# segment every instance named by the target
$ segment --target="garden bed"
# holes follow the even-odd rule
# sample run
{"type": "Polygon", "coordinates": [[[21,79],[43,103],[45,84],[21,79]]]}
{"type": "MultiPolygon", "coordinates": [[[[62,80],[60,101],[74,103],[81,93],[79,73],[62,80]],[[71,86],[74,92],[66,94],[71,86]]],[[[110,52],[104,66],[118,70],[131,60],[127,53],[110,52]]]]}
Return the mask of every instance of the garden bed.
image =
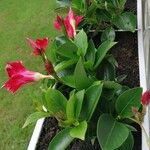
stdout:
{"type": "MultiPolygon", "coordinates": [[[[111,52],[114,56],[118,62],[117,76],[118,75],[123,75],[123,74],[127,75],[126,79],[123,82],[123,84],[133,88],[139,86],[139,71],[138,52],[137,37],[137,33],[131,34],[133,33],[125,32],[118,32],[116,37],[116,41],[118,41],[118,44],[113,48],[112,48],[111,52]]],[[[55,135],[59,130],[60,129],[58,126],[57,121],[53,118],[46,118],[44,122],[40,136],[36,149],[39,150],[47,150],[48,148],[49,143],[55,135]]],[[[93,146],[90,141],[87,141],[75,140],[71,145],[69,149],[70,150],[100,150],[99,144],[96,142],[93,146]]],[[[136,125],[137,131],[136,133],[135,131],[134,137],[135,139],[134,150],[141,150],[141,131],[139,127],[137,126],[136,125]]]]}
{"type": "MultiPolygon", "coordinates": [[[[144,62],[144,55],[143,55],[138,58],[138,54],[143,53],[141,49],[138,52],[138,46],[137,33],[140,33],[138,32],[133,34],[133,33],[126,32],[122,31],[124,32],[117,32],[115,41],[118,41],[118,44],[112,48],[110,52],[111,52],[118,62],[117,75],[128,75],[122,83],[132,88],[135,87],[142,86],[146,86],[141,84],[142,83],[141,79],[141,71],[143,68],[140,67],[144,65],[138,64],[142,62],[144,62]]],[[[36,147],[37,150],[47,150],[48,148],[49,143],[56,134],[60,131],[60,127],[58,127],[58,124],[55,118],[46,118],[42,127],[41,133],[37,144],[36,147]]],[[[94,144],[94,146],[88,138],[87,139],[86,141],[76,140],[73,141],[68,148],[68,150],[93,150],[100,150],[99,143],[98,145],[97,139],[94,144]]],[[[134,135],[134,150],[141,150],[142,148],[142,142],[141,140],[142,136],[140,127],[134,124],[133,126],[137,129],[137,132],[134,132],[133,137],[134,135]]],[[[136,13],[137,5],[135,0],[131,2],[131,1],[128,0],[126,6],[126,10],[130,10],[136,13]]],[[[100,38],[99,34],[96,38],[95,43],[100,42],[100,38]]],[[[143,77],[145,81],[145,77],[144,75],[143,77]]]]}

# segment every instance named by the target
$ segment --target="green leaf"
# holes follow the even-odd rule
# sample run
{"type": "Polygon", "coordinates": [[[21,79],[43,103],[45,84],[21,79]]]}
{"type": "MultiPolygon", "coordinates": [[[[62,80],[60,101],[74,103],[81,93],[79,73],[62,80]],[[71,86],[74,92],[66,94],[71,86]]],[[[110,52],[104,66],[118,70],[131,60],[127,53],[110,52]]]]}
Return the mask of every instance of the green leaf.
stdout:
{"type": "Polygon", "coordinates": [[[85,89],[91,85],[92,83],[92,81],[88,78],[83,65],[81,58],[80,58],[75,68],[74,74],[75,80],[75,84],[77,89],[80,90],[85,89]]]}
{"type": "Polygon", "coordinates": [[[74,58],[75,57],[76,59],[77,55],[77,52],[78,48],[73,42],[69,41],[63,44],[59,47],[57,47],[59,48],[55,51],[62,56],[69,58],[74,58]]]}
{"type": "Polygon", "coordinates": [[[29,125],[29,124],[34,123],[38,120],[42,118],[44,118],[50,116],[50,113],[44,112],[36,112],[32,114],[27,118],[25,124],[24,122],[23,128],[24,128],[29,125]]]}
{"type": "Polygon", "coordinates": [[[84,140],[85,139],[85,135],[87,130],[87,123],[88,122],[84,121],[82,122],[77,126],[71,129],[70,131],[70,135],[75,138],[80,138],[78,139],[84,140]]]}
{"type": "Polygon", "coordinates": [[[83,102],[84,98],[85,90],[84,89],[82,90],[77,92],[76,95],[77,99],[76,104],[76,109],[74,110],[76,110],[75,114],[76,118],[78,118],[81,112],[83,102]]]}
{"type": "Polygon", "coordinates": [[[90,63],[92,67],[95,61],[95,56],[96,50],[95,46],[92,39],[91,41],[90,39],[88,46],[87,52],[85,56],[85,57],[88,62],[90,62],[90,63]]]}
{"type": "Polygon", "coordinates": [[[124,80],[126,79],[127,75],[123,75],[125,74],[121,75],[115,78],[115,81],[119,83],[120,83],[124,80]]]}
{"type": "Polygon", "coordinates": [[[111,27],[107,27],[109,28],[106,28],[103,32],[101,36],[101,41],[103,42],[107,40],[109,40],[113,42],[115,39],[115,30],[111,27]]]}
{"type": "Polygon", "coordinates": [[[102,62],[102,64],[99,68],[98,73],[98,79],[101,80],[105,80],[108,81],[106,80],[110,81],[108,80],[113,81],[115,80],[116,72],[115,68],[112,64],[107,61],[103,61],[105,62],[102,62]]]}
{"type": "Polygon", "coordinates": [[[57,65],[55,67],[55,71],[58,72],[59,72],[71,66],[77,62],[78,60],[78,58],[73,58],[69,60],[63,61],[57,65]]]}
{"type": "Polygon", "coordinates": [[[104,10],[98,9],[96,11],[96,15],[98,22],[104,21],[109,22],[110,22],[111,18],[111,14],[105,10],[103,9],[104,10]]]}
{"type": "Polygon", "coordinates": [[[134,127],[128,124],[125,124],[128,129],[133,132],[137,132],[137,129],[134,127]]]}
{"type": "Polygon", "coordinates": [[[94,68],[96,69],[102,61],[107,53],[110,49],[111,48],[116,44],[116,42],[112,42],[108,40],[104,42],[99,46],[99,47],[96,54],[96,60],[94,68]]]}
{"type": "Polygon", "coordinates": [[[133,13],[129,12],[124,12],[126,13],[122,13],[121,15],[115,17],[113,20],[114,25],[115,25],[120,29],[122,29],[128,31],[135,32],[136,26],[136,17],[133,13]]]}
{"type": "Polygon", "coordinates": [[[127,0],[117,0],[118,2],[118,6],[120,9],[124,9],[125,4],[127,0]]]}
{"type": "Polygon", "coordinates": [[[67,104],[66,111],[67,119],[70,120],[74,121],[77,120],[80,114],[81,110],[84,97],[85,91],[86,90],[81,90],[83,91],[79,91],[76,93],[75,94],[73,90],[73,92],[70,96],[69,101],[68,99],[67,104]]]}
{"type": "Polygon", "coordinates": [[[70,97],[68,101],[67,102],[66,113],[68,121],[69,120],[74,120],[75,118],[75,108],[76,104],[75,106],[77,100],[76,95],[73,93],[70,97]]]}
{"type": "Polygon", "coordinates": [[[134,107],[139,108],[141,104],[142,88],[139,87],[137,88],[130,89],[126,91],[119,96],[116,101],[116,105],[115,106],[118,113],[121,117],[132,117],[133,115],[132,111],[132,107],[134,107]]]}
{"type": "Polygon", "coordinates": [[[64,36],[57,36],[54,41],[55,47],[57,48],[61,46],[67,42],[71,41],[70,40],[64,36]]]}
{"type": "Polygon", "coordinates": [[[83,29],[75,36],[74,42],[77,46],[78,48],[78,52],[79,56],[84,56],[86,53],[88,46],[88,41],[87,36],[83,29]]]}
{"type": "Polygon", "coordinates": [[[122,86],[122,85],[116,82],[112,81],[103,81],[104,87],[105,88],[109,89],[113,89],[117,90],[123,87],[122,86]]]}
{"type": "Polygon", "coordinates": [[[49,58],[53,64],[55,64],[57,60],[56,51],[55,43],[53,42],[50,47],[49,49],[51,50],[46,51],[46,54],[49,58]]]}
{"type": "Polygon", "coordinates": [[[70,136],[70,130],[71,129],[67,128],[65,129],[64,129],[57,134],[56,135],[52,140],[49,145],[48,150],[65,150],[73,140],[74,138],[70,136]]]}
{"type": "Polygon", "coordinates": [[[127,127],[123,124],[116,121],[111,115],[107,114],[102,114],[104,115],[101,115],[98,121],[97,128],[97,134],[98,140],[100,145],[103,150],[112,150],[116,149],[122,145],[124,143],[127,138],[129,134],[129,131],[127,127]]]}
{"type": "Polygon", "coordinates": [[[133,150],[134,143],[134,139],[132,133],[130,132],[128,137],[124,143],[123,142],[122,146],[117,149],[118,150],[133,150]]]}
{"type": "Polygon", "coordinates": [[[99,81],[94,82],[86,91],[85,96],[85,98],[83,104],[82,110],[81,117],[82,118],[88,121],[90,120],[95,110],[101,95],[102,91],[103,84],[99,81]]]}
{"type": "Polygon", "coordinates": [[[84,11],[85,5],[85,0],[79,0],[81,1],[77,0],[72,0],[72,6],[75,8],[81,10],[79,11],[84,11]]]}
{"type": "Polygon", "coordinates": [[[118,67],[118,62],[117,61],[112,54],[108,54],[106,57],[106,60],[110,63],[115,67],[118,67]]]}
{"type": "Polygon", "coordinates": [[[49,111],[55,114],[56,113],[61,112],[65,113],[66,111],[66,106],[67,100],[61,92],[55,89],[50,89],[52,88],[48,89],[45,95],[46,100],[47,104],[47,107],[48,111],[49,111]]]}
{"type": "Polygon", "coordinates": [[[61,78],[64,84],[69,86],[73,88],[77,87],[76,86],[75,83],[75,79],[74,75],[68,75],[70,76],[65,76],[61,78]]]}

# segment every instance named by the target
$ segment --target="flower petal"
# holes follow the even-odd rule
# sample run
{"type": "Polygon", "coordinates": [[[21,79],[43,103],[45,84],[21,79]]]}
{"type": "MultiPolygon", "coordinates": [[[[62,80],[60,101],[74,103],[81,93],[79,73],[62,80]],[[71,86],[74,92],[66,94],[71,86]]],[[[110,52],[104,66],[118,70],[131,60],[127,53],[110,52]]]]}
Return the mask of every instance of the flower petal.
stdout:
{"type": "Polygon", "coordinates": [[[74,17],[74,13],[71,8],[70,9],[66,18],[68,18],[69,21],[72,20],[76,19],[74,17]]]}
{"type": "Polygon", "coordinates": [[[36,39],[36,41],[34,41],[31,39],[27,38],[28,41],[30,45],[33,49],[33,54],[36,55],[41,55],[44,51],[45,53],[46,46],[47,48],[49,41],[48,43],[48,38],[47,37],[43,39],[36,39]]]}
{"type": "Polygon", "coordinates": [[[7,64],[6,69],[7,73],[10,78],[2,87],[3,89],[3,87],[7,89],[9,91],[13,93],[17,91],[20,87],[27,83],[35,81],[38,81],[44,78],[49,78],[49,76],[47,76],[40,74],[40,73],[27,70],[23,65],[21,61],[14,61],[16,62],[11,62],[7,64]]]}
{"type": "Polygon", "coordinates": [[[17,74],[15,75],[6,82],[3,86],[5,88],[9,91],[9,92],[14,93],[21,87],[25,84],[33,81],[33,79],[31,78],[23,78],[25,77],[19,74],[17,74]]]}
{"type": "Polygon", "coordinates": [[[75,20],[76,26],[76,28],[83,19],[83,16],[75,16],[75,20]]]}
{"type": "Polygon", "coordinates": [[[65,27],[67,34],[69,38],[74,38],[76,34],[76,32],[73,28],[68,19],[65,19],[64,22],[65,27]]]}
{"type": "Polygon", "coordinates": [[[62,18],[59,16],[58,15],[56,20],[54,20],[54,27],[58,30],[60,31],[61,29],[61,27],[63,23],[63,18],[62,18]]]}
{"type": "Polygon", "coordinates": [[[35,49],[40,49],[40,46],[39,48],[37,44],[36,43],[36,42],[29,38],[27,38],[27,40],[32,48],[35,49]]]}
{"type": "Polygon", "coordinates": [[[26,70],[21,61],[13,61],[15,62],[11,62],[7,63],[6,67],[5,68],[9,77],[11,77],[17,73],[23,71],[25,71],[26,70]]]}
{"type": "Polygon", "coordinates": [[[43,39],[37,39],[36,42],[37,46],[41,49],[44,49],[45,51],[45,49],[48,45],[49,42],[47,37],[43,39]]]}
{"type": "Polygon", "coordinates": [[[150,90],[147,90],[142,96],[142,97],[141,101],[143,105],[148,105],[150,102],[150,90]]]}

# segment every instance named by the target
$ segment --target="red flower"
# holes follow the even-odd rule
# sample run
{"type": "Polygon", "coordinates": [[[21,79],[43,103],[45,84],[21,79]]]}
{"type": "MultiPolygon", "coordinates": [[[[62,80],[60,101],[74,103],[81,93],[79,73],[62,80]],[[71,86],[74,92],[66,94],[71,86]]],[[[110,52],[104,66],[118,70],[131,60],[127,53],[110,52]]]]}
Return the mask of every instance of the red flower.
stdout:
{"type": "Polygon", "coordinates": [[[31,39],[27,38],[27,39],[29,43],[33,49],[33,54],[36,55],[42,55],[45,51],[45,50],[48,45],[48,38],[41,39],[37,39],[34,41],[31,39]]]}
{"type": "Polygon", "coordinates": [[[61,26],[63,25],[63,18],[59,16],[57,16],[57,18],[54,22],[54,26],[57,30],[61,30],[61,26]]]}
{"type": "Polygon", "coordinates": [[[68,37],[70,38],[74,38],[76,34],[76,29],[81,21],[82,21],[83,17],[84,16],[75,16],[71,8],[70,8],[69,12],[65,19],[61,18],[63,17],[57,16],[57,18],[54,22],[54,27],[58,30],[59,30],[64,26],[68,37]]]}
{"type": "Polygon", "coordinates": [[[23,65],[21,61],[14,61],[16,62],[11,62],[6,65],[6,70],[10,79],[5,83],[4,84],[2,87],[6,88],[9,91],[13,93],[14,93],[22,86],[27,83],[33,82],[35,81],[39,81],[41,79],[49,77],[44,75],[43,75],[37,72],[30,71],[26,69],[23,65]]]}
{"type": "Polygon", "coordinates": [[[150,90],[147,90],[142,96],[141,101],[143,105],[148,105],[150,102],[150,90]]]}

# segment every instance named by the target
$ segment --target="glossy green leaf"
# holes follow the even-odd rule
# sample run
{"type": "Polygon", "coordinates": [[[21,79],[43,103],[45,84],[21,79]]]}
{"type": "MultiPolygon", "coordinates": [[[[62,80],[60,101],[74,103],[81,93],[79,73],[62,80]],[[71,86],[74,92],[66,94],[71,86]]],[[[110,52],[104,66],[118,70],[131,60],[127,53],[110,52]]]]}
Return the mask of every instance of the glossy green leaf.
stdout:
{"type": "Polygon", "coordinates": [[[87,89],[85,88],[89,87],[90,84],[92,84],[92,81],[88,78],[83,65],[81,58],[80,58],[75,68],[74,74],[75,80],[75,85],[78,90],[87,89]]]}
{"type": "Polygon", "coordinates": [[[141,104],[142,88],[139,87],[137,88],[130,89],[124,92],[120,95],[116,101],[116,106],[115,104],[116,110],[121,117],[132,117],[133,115],[132,111],[132,107],[134,107],[139,108],[141,104]]]}
{"type": "Polygon", "coordinates": [[[85,98],[83,104],[81,116],[81,118],[87,120],[88,122],[91,118],[95,110],[101,95],[102,91],[103,84],[99,81],[94,82],[86,91],[85,94],[85,98]]]}
{"type": "Polygon", "coordinates": [[[118,67],[118,62],[117,61],[112,54],[108,54],[106,57],[106,60],[115,67],[118,67]]]}
{"type": "Polygon", "coordinates": [[[111,14],[107,11],[105,9],[101,10],[102,9],[97,9],[96,11],[96,15],[98,22],[103,21],[107,21],[108,23],[111,19],[111,14]]]}
{"type": "Polygon", "coordinates": [[[121,7],[123,9],[125,5],[125,2],[126,4],[127,0],[117,0],[118,4],[118,6],[121,10],[121,7]]]}
{"type": "Polygon", "coordinates": [[[108,40],[104,42],[99,46],[99,47],[96,54],[96,60],[94,68],[96,69],[102,61],[106,55],[107,53],[110,49],[111,48],[116,44],[116,42],[112,42],[108,40]]]}
{"type": "Polygon", "coordinates": [[[122,6],[121,3],[120,4],[118,0],[106,0],[105,4],[105,8],[112,16],[112,18],[117,15],[121,14],[124,8],[123,4],[122,6]]]}
{"type": "Polygon", "coordinates": [[[83,102],[84,98],[85,90],[84,89],[82,90],[77,92],[76,95],[77,100],[76,103],[75,114],[76,118],[78,118],[81,112],[83,102]]]}
{"type": "Polygon", "coordinates": [[[116,82],[120,83],[124,80],[126,79],[127,75],[121,75],[115,78],[115,80],[116,82]]]}
{"type": "Polygon", "coordinates": [[[57,60],[56,51],[56,47],[54,42],[53,42],[50,47],[49,49],[51,50],[47,50],[46,53],[46,54],[53,64],[55,64],[57,60]]]}
{"type": "Polygon", "coordinates": [[[71,129],[70,131],[70,135],[74,138],[78,138],[82,140],[86,139],[85,138],[85,136],[87,129],[87,123],[88,122],[84,121],[82,122],[77,126],[71,129]]]}
{"type": "Polygon", "coordinates": [[[59,48],[55,51],[62,56],[69,58],[74,58],[75,57],[76,59],[77,53],[78,48],[73,42],[69,41],[63,44],[59,47],[57,47],[59,48]]]}
{"type": "Polygon", "coordinates": [[[134,127],[128,124],[125,124],[128,129],[133,132],[137,132],[137,129],[134,127]]]}
{"type": "Polygon", "coordinates": [[[67,100],[61,92],[55,89],[50,89],[52,88],[48,89],[45,95],[46,100],[47,104],[47,107],[48,111],[49,111],[55,114],[56,113],[61,112],[65,113],[66,109],[66,106],[67,100]]]}
{"type": "Polygon", "coordinates": [[[113,19],[113,23],[120,29],[122,29],[128,31],[135,32],[137,22],[136,21],[136,17],[133,13],[129,12],[125,12],[125,13],[120,14],[122,15],[116,16],[117,17],[113,19]]]}
{"type": "Polygon", "coordinates": [[[72,6],[75,8],[81,10],[79,11],[84,11],[85,5],[85,0],[72,0],[72,6]]]}
{"type": "Polygon", "coordinates": [[[130,132],[128,137],[125,142],[121,145],[122,146],[117,149],[118,150],[133,150],[134,143],[134,139],[132,133],[130,132]]]}
{"type": "Polygon", "coordinates": [[[70,40],[64,36],[57,36],[54,41],[56,49],[57,48],[61,46],[67,42],[71,41],[70,40]]]}
{"type": "Polygon", "coordinates": [[[82,30],[75,36],[74,42],[77,46],[78,48],[78,53],[80,56],[84,56],[86,53],[88,46],[88,41],[86,33],[85,34],[84,30],[82,30]]]}
{"type": "Polygon", "coordinates": [[[24,128],[29,125],[29,124],[34,123],[40,119],[43,118],[50,116],[50,113],[44,112],[36,112],[32,114],[26,119],[26,121],[23,126],[23,128],[24,128]]]}
{"type": "Polygon", "coordinates": [[[104,61],[99,68],[97,75],[98,74],[97,76],[99,80],[114,81],[116,76],[116,72],[115,68],[112,64],[107,61],[104,61]]]}
{"type": "Polygon", "coordinates": [[[109,40],[113,42],[115,39],[115,30],[111,27],[107,28],[106,28],[102,34],[101,37],[101,41],[103,42],[109,40]]]}
{"type": "Polygon", "coordinates": [[[77,98],[75,94],[73,93],[70,97],[68,101],[67,102],[66,111],[67,119],[70,120],[74,120],[75,118],[75,111],[77,98]]]}
{"type": "Polygon", "coordinates": [[[72,59],[64,61],[63,61],[57,65],[56,65],[54,69],[55,69],[56,72],[59,72],[71,66],[76,63],[77,63],[78,59],[79,58],[72,58],[72,59]]]}
{"type": "Polygon", "coordinates": [[[103,84],[104,88],[109,89],[113,89],[117,90],[123,87],[122,86],[122,85],[116,82],[112,81],[103,81],[103,84]]]}
{"type": "Polygon", "coordinates": [[[65,76],[61,78],[64,84],[69,86],[73,88],[77,87],[76,86],[75,83],[75,79],[74,75],[68,75],[70,76],[65,76]]]}
{"type": "Polygon", "coordinates": [[[116,121],[111,115],[107,114],[102,114],[104,115],[101,115],[98,121],[97,128],[97,134],[98,140],[100,145],[103,150],[112,150],[116,149],[122,145],[125,141],[127,138],[129,134],[129,130],[128,129],[125,125],[121,123],[116,121]]]}
{"type": "Polygon", "coordinates": [[[52,140],[49,145],[48,150],[66,150],[66,149],[73,140],[75,138],[71,137],[70,132],[70,128],[65,128],[67,129],[64,129],[57,134],[52,140]]]}
{"type": "Polygon", "coordinates": [[[95,57],[96,49],[94,44],[92,40],[90,40],[88,46],[87,52],[85,56],[86,60],[91,63],[91,65],[92,67],[95,61],[95,57]]]}

